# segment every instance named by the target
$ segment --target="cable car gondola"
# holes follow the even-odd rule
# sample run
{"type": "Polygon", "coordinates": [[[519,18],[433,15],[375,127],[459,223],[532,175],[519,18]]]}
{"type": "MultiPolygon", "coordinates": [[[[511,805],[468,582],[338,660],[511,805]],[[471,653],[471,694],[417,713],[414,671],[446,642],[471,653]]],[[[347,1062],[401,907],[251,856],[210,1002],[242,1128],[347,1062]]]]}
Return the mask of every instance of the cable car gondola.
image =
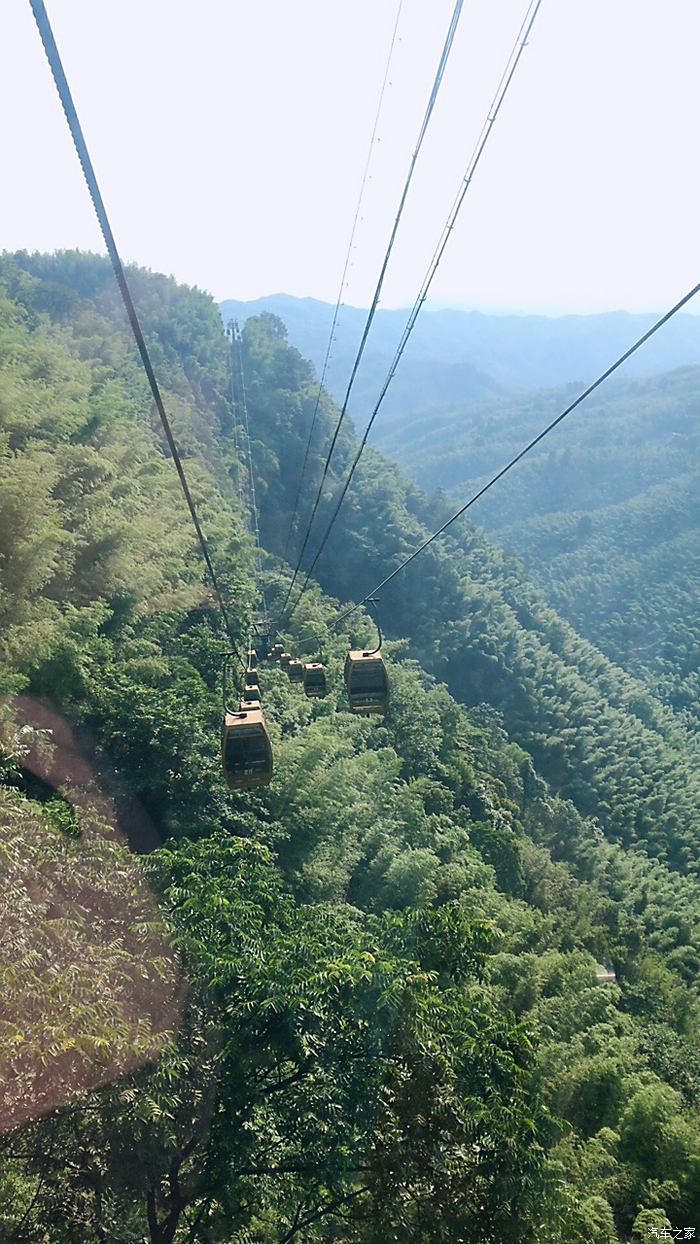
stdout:
{"type": "Polygon", "coordinates": [[[302,682],[304,678],[304,666],[301,660],[295,659],[291,659],[287,665],[287,671],[290,682],[302,682]]]}
{"type": "Polygon", "coordinates": [[[319,698],[324,697],[327,693],[327,684],[326,671],[324,665],[320,662],[308,662],[303,664],[303,681],[305,694],[310,698],[319,698]]]}
{"type": "MultiPolygon", "coordinates": [[[[378,643],[374,650],[350,650],[346,657],[344,677],[351,712],[360,715],[383,714],[387,710],[389,694],[387,668],[381,655],[382,637],[381,630],[377,621],[378,643]]],[[[372,607],[375,602],[369,599],[368,604],[372,607]]]]}
{"type": "Polygon", "coordinates": [[[261,707],[260,696],[260,691],[258,687],[250,687],[246,686],[243,691],[241,698],[240,706],[241,710],[261,707]]]}
{"type": "Polygon", "coordinates": [[[250,707],[234,713],[225,712],[222,734],[222,759],[225,779],[230,789],[235,790],[249,789],[269,784],[273,771],[272,748],[262,709],[258,701],[257,708],[250,707]]]}
{"type": "Polygon", "coordinates": [[[351,713],[365,715],[385,713],[388,705],[388,677],[384,660],[378,651],[351,650],[347,653],[344,675],[351,713]]]}
{"type": "Polygon", "coordinates": [[[283,668],[287,668],[292,659],[291,653],[287,652],[281,652],[279,659],[280,666],[283,668]]]}
{"type": "Polygon", "coordinates": [[[222,676],[223,691],[222,760],[225,780],[231,790],[244,790],[267,785],[271,779],[273,771],[273,757],[271,744],[260,700],[260,692],[256,671],[248,668],[239,711],[232,711],[227,705],[228,665],[234,654],[225,653],[222,676]]]}

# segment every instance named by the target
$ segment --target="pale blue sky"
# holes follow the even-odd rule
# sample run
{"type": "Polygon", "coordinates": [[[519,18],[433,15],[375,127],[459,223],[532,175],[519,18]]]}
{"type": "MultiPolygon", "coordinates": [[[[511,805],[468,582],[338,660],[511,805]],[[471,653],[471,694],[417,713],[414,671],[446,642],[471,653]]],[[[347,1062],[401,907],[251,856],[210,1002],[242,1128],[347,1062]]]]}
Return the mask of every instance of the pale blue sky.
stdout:
{"type": "MultiPolygon", "coordinates": [[[[226,297],[250,298],[278,291],[335,300],[398,0],[46,0],[123,256],[226,297]]],[[[688,0],[544,0],[531,40],[434,285],[433,300],[488,309],[566,311],[663,308],[698,279],[700,174],[698,160],[700,2],[688,0]]],[[[0,246],[10,249],[103,248],[26,0],[4,0],[0,9],[0,107],[3,117],[0,246]]],[[[524,0],[467,0],[442,93],[385,287],[384,306],[413,301],[526,7],[524,0]]],[[[368,304],[454,0],[404,0],[398,42],[345,301],[368,304]]]]}

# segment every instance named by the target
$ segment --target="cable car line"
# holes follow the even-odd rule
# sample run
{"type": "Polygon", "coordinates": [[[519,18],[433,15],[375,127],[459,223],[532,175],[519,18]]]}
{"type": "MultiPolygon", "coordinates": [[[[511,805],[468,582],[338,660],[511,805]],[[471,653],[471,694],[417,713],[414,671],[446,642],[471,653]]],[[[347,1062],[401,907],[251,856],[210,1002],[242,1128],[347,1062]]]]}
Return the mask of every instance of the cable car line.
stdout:
{"type": "Polygon", "coordinates": [[[263,615],[267,625],[267,608],[264,590],[262,586],[262,555],[255,481],[243,364],[243,348],[242,337],[237,320],[232,320],[229,325],[232,373],[236,373],[247,455],[250,503],[253,525],[252,534],[255,540],[258,575],[263,606],[263,615]]]}
{"type": "Polygon", "coordinates": [[[331,625],[334,629],[358,609],[369,602],[437,539],[551,432],[616,371],[660,329],[700,292],[699,282],[661,317],[629,348],[553,420],[427,539],[356,604],[344,611],[331,625]]]}
{"type": "Polygon", "coordinates": [[[514,76],[539,10],[542,0],[531,0],[489,109],[457,194],[445,224],[437,247],[430,262],[393,359],[352,464],[316,553],[308,569],[300,592],[289,613],[293,613],[307,588],[316,565],[325,548],[366,445],[372,428],[415,325],[441,261],[465,198],[514,76]]]}
{"type": "Polygon", "coordinates": [[[235,640],[224,600],[168,418],[144,337],[98,183],[43,0],[29,0],[45,52],[110,259],[140,356],[194,526],[232,650],[242,659],[235,640]]]}
{"type": "Polygon", "coordinates": [[[333,316],[319,383],[291,518],[282,557],[286,560],[290,542],[296,526],[300,500],[321,398],[331,353],[351,256],[377,133],[397,35],[404,0],[399,0],[387,60],[365,164],[336,303],[333,316]]]}
{"type": "MultiPolygon", "coordinates": [[[[229,348],[230,394],[233,423],[233,429],[234,449],[236,461],[236,486],[241,513],[245,513],[245,505],[243,495],[242,462],[243,462],[242,433],[238,418],[238,402],[235,371],[233,361],[233,352],[229,348]]],[[[228,325],[224,333],[228,338],[232,330],[228,325]]]]}
{"type": "Polygon", "coordinates": [[[242,338],[237,321],[233,321],[231,325],[231,338],[232,356],[236,362],[239,385],[240,402],[247,454],[250,502],[253,521],[253,533],[256,545],[258,568],[260,574],[262,573],[261,548],[255,480],[252,456],[250,430],[248,415],[243,366],[242,349],[242,338]]]}
{"type": "Polygon", "coordinates": [[[345,416],[350,396],[377,308],[384,279],[397,234],[399,225],[419,155],[437,99],[456,32],[464,0],[456,0],[451,20],[436,72],[426,110],[411,161],[374,294],[350,376],[345,395],[328,452],[302,545],[288,590],[280,613],[284,615],[288,602],[297,579],[308,543],[332,457],[345,416]]]}

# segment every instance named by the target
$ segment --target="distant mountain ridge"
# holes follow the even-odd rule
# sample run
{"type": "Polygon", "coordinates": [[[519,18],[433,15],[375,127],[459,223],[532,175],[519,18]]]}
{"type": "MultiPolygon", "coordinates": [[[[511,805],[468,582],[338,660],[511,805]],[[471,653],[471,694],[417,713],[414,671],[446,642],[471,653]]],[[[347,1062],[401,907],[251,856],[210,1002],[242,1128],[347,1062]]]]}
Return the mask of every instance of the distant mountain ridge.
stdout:
{"type": "MultiPolygon", "coordinates": [[[[650,688],[696,735],[700,728],[700,467],[699,394],[700,319],[686,314],[666,326],[568,423],[566,432],[539,446],[502,489],[484,498],[475,517],[502,546],[520,557],[553,606],[582,635],[650,688]]],[[[589,381],[653,323],[654,316],[619,313],[595,316],[542,317],[490,316],[475,312],[435,311],[422,316],[377,424],[374,445],[406,469],[423,488],[463,500],[506,462],[589,381]]],[[[290,342],[316,359],[315,350],[325,347],[333,309],[325,304],[281,295],[252,304],[225,304],[239,318],[268,309],[287,322],[290,342]]],[[[371,335],[367,363],[351,413],[362,414],[359,403],[375,399],[391,357],[392,335],[399,331],[404,312],[380,311],[371,335]]],[[[348,307],[336,359],[345,359],[344,383],[365,313],[348,307]]]]}
{"type": "MultiPolygon", "coordinates": [[[[422,312],[385,403],[385,418],[405,411],[408,400],[412,411],[509,390],[550,387],[593,378],[655,322],[656,313],[635,314],[623,311],[591,315],[491,315],[475,311],[441,309],[422,312]]],[[[286,323],[290,342],[321,371],[334,311],[331,305],[315,299],[276,294],[250,301],[227,300],[219,304],[223,318],[245,318],[270,311],[286,323]]],[[[682,313],[626,364],[626,376],[645,376],[700,362],[700,316],[682,313]]],[[[374,402],[408,316],[407,310],[378,310],[358,380],[355,410],[374,402]]],[[[361,308],[342,306],[326,382],[336,400],[342,394],[367,312],[361,308]]]]}

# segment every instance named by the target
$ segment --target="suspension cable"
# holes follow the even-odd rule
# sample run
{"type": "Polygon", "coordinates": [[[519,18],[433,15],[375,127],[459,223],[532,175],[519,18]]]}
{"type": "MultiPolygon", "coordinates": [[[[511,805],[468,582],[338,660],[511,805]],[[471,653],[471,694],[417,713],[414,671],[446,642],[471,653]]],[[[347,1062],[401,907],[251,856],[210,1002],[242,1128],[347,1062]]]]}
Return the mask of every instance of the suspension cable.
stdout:
{"type": "Polygon", "coordinates": [[[315,567],[325,548],[366,445],[372,428],[405,349],[437,271],[467,193],[525,48],[542,0],[531,0],[516,40],[510,54],[457,195],[449,214],[436,249],[430,262],[380,393],[341,491],[316,553],[307,571],[300,593],[289,612],[293,613],[307,588],[315,567]]]}
{"type": "Polygon", "coordinates": [[[262,555],[255,481],[243,364],[243,344],[238,322],[234,320],[230,324],[231,334],[232,368],[236,368],[244,433],[247,450],[250,504],[253,522],[253,534],[255,542],[258,574],[263,605],[263,614],[267,625],[267,608],[262,581],[262,555]]]}
{"type": "MultiPolygon", "coordinates": [[[[243,462],[242,433],[238,418],[238,400],[235,371],[233,363],[233,351],[232,346],[229,350],[230,392],[233,421],[233,430],[234,448],[236,460],[236,485],[240,510],[244,513],[242,466],[243,462]]],[[[228,325],[225,332],[231,346],[232,326],[228,325]]]]}
{"type": "Polygon", "coordinates": [[[456,32],[464,0],[456,0],[454,9],[436,72],[428,103],[411,161],[374,294],[350,376],[345,395],[328,452],[299,555],[281,612],[283,616],[300,570],[318,508],[331,460],[345,416],[350,396],[377,308],[385,276],[418,158],[437,99],[456,32]]]}
{"type": "Polygon", "coordinates": [[[332,624],[333,628],[337,627],[348,617],[365,604],[394,579],[502,478],[616,371],[660,329],[700,292],[700,282],[692,288],[648,330],[534,438],[445,522],[401,563],[363,597],[361,601],[344,611],[332,624]]]}
{"type": "Polygon", "coordinates": [[[336,303],[320,378],[291,518],[282,557],[286,559],[290,542],[296,526],[300,499],[304,481],[321,398],[335,334],[358,223],[378,128],[404,0],[399,0],[387,60],[365,164],[336,303]]]}
{"type": "Polygon", "coordinates": [[[114,272],[135,340],[193,523],[231,646],[240,660],[240,653],[233,637],[232,629],[223,597],[169,421],[117,247],[73,100],[43,0],[29,0],[56,87],[114,272]]]}

